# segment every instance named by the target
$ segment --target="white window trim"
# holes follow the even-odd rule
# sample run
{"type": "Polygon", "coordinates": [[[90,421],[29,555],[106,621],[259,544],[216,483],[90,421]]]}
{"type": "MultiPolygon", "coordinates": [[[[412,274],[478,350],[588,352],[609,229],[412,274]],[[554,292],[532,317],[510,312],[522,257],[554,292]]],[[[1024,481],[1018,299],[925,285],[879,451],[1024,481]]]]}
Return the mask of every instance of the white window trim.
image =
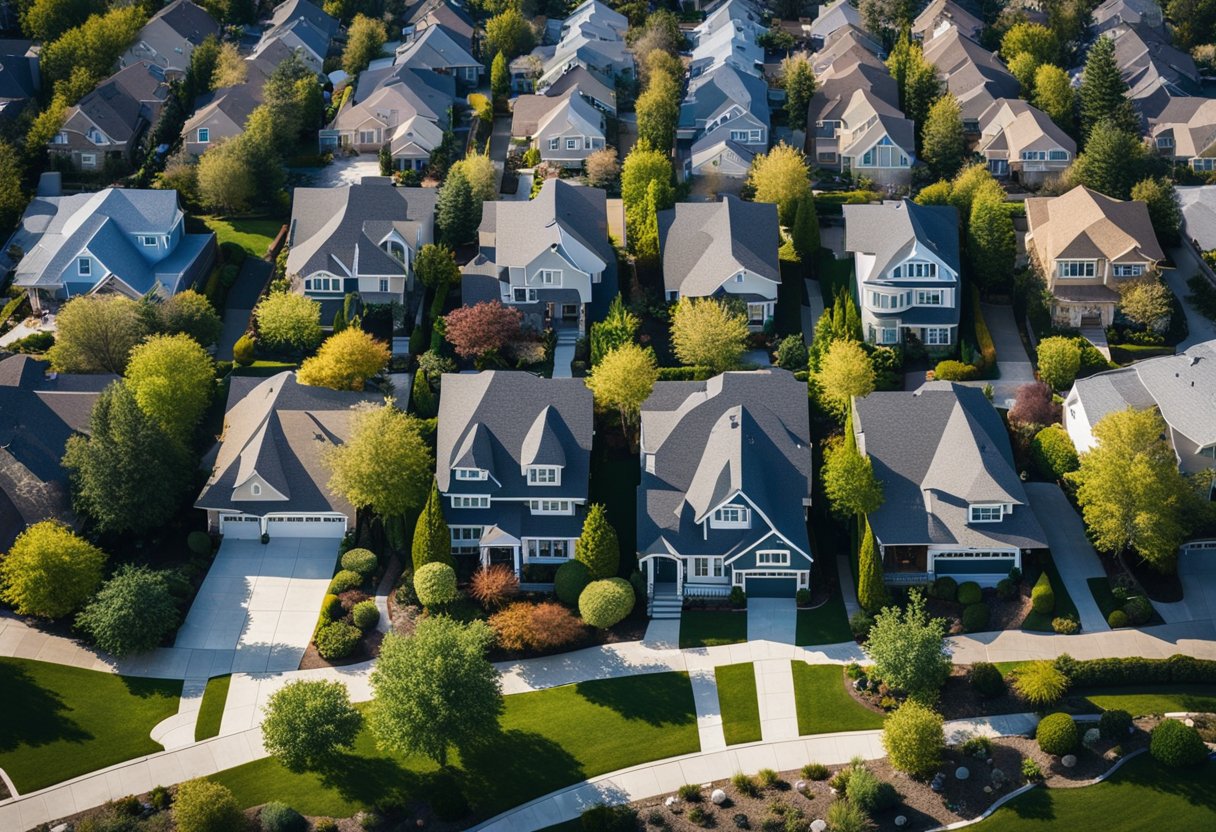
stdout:
{"type": "Polygon", "coordinates": [[[1136,277],[1143,276],[1146,270],[1143,264],[1114,264],[1112,267],[1114,277],[1136,277]]]}
{"type": "Polygon", "coordinates": [[[91,268],[91,258],[87,257],[77,257],[77,268],[79,276],[92,277],[91,268]]]}
{"type": "Polygon", "coordinates": [[[565,499],[535,499],[529,501],[529,506],[530,512],[534,515],[561,515],[568,516],[574,514],[574,504],[573,500],[565,499]]]}
{"type": "Polygon", "coordinates": [[[528,486],[548,487],[561,485],[561,475],[562,471],[560,466],[528,466],[527,473],[528,486]]]}
{"type": "Polygon", "coordinates": [[[924,343],[928,346],[945,346],[951,344],[950,331],[949,327],[929,327],[925,328],[925,336],[924,343]]]}
{"type": "Polygon", "coordinates": [[[968,523],[996,523],[1001,521],[1005,513],[1003,506],[1000,504],[973,504],[969,506],[969,512],[968,523]],[[994,509],[996,513],[995,517],[988,516],[994,509]]]}
{"type": "Polygon", "coordinates": [[[487,479],[488,474],[484,469],[476,468],[452,468],[456,480],[477,481],[483,481],[487,479]]]}
{"type": "Polygon", "coordinates": [[[550,287],[561,287],[563,284],[563,277],[562,270],[558,269],[539,269],[536,274],[536,282],[543,286],[550,287]]]}
{"type": "Polygon", "coordinates": [[[544,562],[549,561],[560,562],[570,560],[572,556],[573,545],[567,538],[529,538],[524,541],[524,548],[525,560],[544,562]],[[556,544],[560,544],[564,550],[564,554],[540,554],[541,543],[549,543],[549,549],[552,553],[556,544]]]}
{"type": "Polygon", "coordinates": [[[455,509],[461,508],[472,509],[489,509],[491,500],[489,495],[460,495],[454,494],[450,496],[451,507],[455,509]]]}
{"type": "Polygon", "coordinates": [[[757,550],[756,555],[756,562],[757,566],[788,566],[790,563],[790,552],[787,550],[757,550]]]}
{"type": "Polygon", "coordinates": [[[689,570],[691,579],[700,579],[713,580],[725,577],[724,564],[724,558],[717,556],[695,556],[690,559],[689,570]]]}
{"type": "Polygon", "coordinates": [[[197,143],[205,144],[209,144],[209,128],[201,127],[197,131],[197,143]]]}
{"type": "Polygon", "coordinates": [[[730,529],[739,528],[750,528],[750,518],[751,510],[746,506],[734,504],[721,506],[714,510],[710,517],[710,528],[730,529]],[[727,513],[737,514],[737,519],[723,519],[727,513]]]}
{"type": "Polygon", "coordinates": [[[1097,264],[1095,260],[1056,260],[1056,277],[1063,279],[1090,279],[1097,276],[1097,264]],[[1073,266],[1079,267],[1080,274],[1064,274],[1066,269],[1071,271],[1073,266]],[[1090,270],[1090,273],[1084,273],[1090,270]]]}
{"type": "Polygon", "coordinates": [[[518,304],[521,303],[533,303],[537,301],[537,290],[533,288],[521,287],[512,287],[511,302],[518,304]],[[525,298],[521,299],[519,296],[519,293],[523,293],[525,298]]]}

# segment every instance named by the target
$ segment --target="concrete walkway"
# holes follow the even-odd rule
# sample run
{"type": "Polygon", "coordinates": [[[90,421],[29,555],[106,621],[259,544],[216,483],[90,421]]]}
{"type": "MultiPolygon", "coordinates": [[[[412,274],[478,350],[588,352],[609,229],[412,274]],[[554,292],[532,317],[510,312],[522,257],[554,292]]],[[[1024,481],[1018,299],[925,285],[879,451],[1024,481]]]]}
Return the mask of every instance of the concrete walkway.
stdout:
{"type": "Polygon", "coordinates": [[[243,261],[235,283],[228,291],[222,316],[222,328],[216,351],[217,360],[225,361],[233,359],[233,348],[237,340],[246,332],[254,308],[273,270],[272,264],[258,257],[249,256],[243,261]]]}
{"type": "Polygon", "coordinates": [[[1087,585],[1088,578],[1105,578],[1105,571],[1087,536],[1081,519],[1074,510],[1059,486],[1053,483],[1028,483],[1024,485],[1033,511],[1045,533],[1054,563],[1077,608],[1083,630],[1089,632],[1101,632],[1110,630],[1087,585]]]}
{"type": "Polygon", "coordinates": [[[1080,329],[1080,335],[1090,343],[1109,361],[1111,357],[1109,345],[1106,335],[1105,330],[1100,327],[1088,327],[1080,329]]]}
{"type": "Polygon", "coordinates": [[[727,748],[723,728],[723,720],[716,681],[715,667],[705,667],[690,672],[689,676],[693,694],[697,717],[697,724],[701,751],[707,751],[727,748]]]}
{"type": "Polygon", "coordinates": [[[767,659],[754,662],[762,740],[769,743],[798,737],[795,695],[791,661],[784,659],[767,659]]]}
{"type": "Polygon", "coordinates": [[[1178,556],[1178,574],[1185,592],[1181,601],[1171,603],[1153,602],[1155,608],[1167,623],[1209,620],[1216,618],[1216,548],[1188,548],[1184,547],[1178,556]]]}
{"type": "Polygon", "coordinates": [[[1176,265],[1175,269],[1166,269],[1161,272],[1167,284],[1180,301],[1188,324],[1188,337],[1177,345],[1177,352],[1181,352],[1193,345],[1208,340],[1216,339],[1216,322],[1206,317],[1187,299],[1190,293],[1187,281],[1201,270],[1196,253],[1188,246],[1184,245],[1170,249],[1169,255],[1176,265]]]}
{"type": "Polygon", "coordinates": [[[847,616],[850,618],[861,610],[856,593],[855,583],[852,576],[852,570],[849,555],[838,552],[836,561],[838,580],[847,616]]]}
{"type": "Polygon", "coordinates": [[[1006,408],[1012,405],[1018,387],[1035,380],[1034,369],[1017,329],[1012,306],[981,303],[981,308],[997,353],[998,380],[963,382],[966,386],[981,387],[992,384],[994,392],[993,403],[1006,408]]]}

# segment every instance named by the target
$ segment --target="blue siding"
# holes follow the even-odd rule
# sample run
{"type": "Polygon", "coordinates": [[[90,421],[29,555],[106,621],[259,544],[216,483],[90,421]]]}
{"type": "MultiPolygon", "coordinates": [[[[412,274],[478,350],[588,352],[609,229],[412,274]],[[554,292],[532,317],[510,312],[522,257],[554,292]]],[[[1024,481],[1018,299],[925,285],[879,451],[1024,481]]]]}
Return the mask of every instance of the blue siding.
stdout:
{"type": "Polygon", "coordinates": [[[766,542],[745,553],[728,565],[733,569],[739,570],[754,569],[787,569],[803,570],[811,568],[811,559],[804,556],[799,552],[781,542],[766,542]],[[790,553],[790,561],[788,566],[759,565],[756,561],[756,550],[768,550],[771,549],[788,549],[790,553]]]}
{"type": "Polygon", "coordinates": [[[974,559],[948,558],[936,560],[934,564],[934,573],[939,575],[974,574],[1007,574],[1015,565],[1015,560],[1013,554],[1008,558],[994,558],[974,559]]]}

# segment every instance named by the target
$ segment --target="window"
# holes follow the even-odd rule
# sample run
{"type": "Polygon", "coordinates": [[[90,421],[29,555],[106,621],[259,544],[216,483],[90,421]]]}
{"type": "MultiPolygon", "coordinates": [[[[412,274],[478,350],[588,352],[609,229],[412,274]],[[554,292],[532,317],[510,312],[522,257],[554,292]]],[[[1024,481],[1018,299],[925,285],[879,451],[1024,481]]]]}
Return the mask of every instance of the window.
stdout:
{"type": "Polygon", "coordinates": [[[78,260],[78,274],[81,276],[91,276],[91,260],[87,257],[80,257],[78,260]]]}
{"type": "Polygon", "coordinates": [[[571,514],[573,511],[573,501],[569,500],[529,500],[529,509],[535,514],[571,514]]]}
{"type": "Polygon", "coordinates": [[[692,573],[694,578],[719,578],[723,577],[723,559],[719,557],[694,557],[692,560],[692,573]]]}
{"type": "Polygon", "coordinates": [[[569,550],[568,541],[564,539],[529,539],[527,543],[528,558],[557,558],[564,559],[569,557],[569,550]]]}
{"type": "Polygon", "coordinates": [[[455,468],[453,470],[456,480],[475,481],[483,481],[487,479],[487,473],[484,469],[476,468],[455,468]]]}
{"type": "Polygon", "coordinates": [[[881,344],[893,344],[898,342],[898,329],[894,327],[884,327],[877,330],[877,342],[881,344]]]}
{"type": "Polygon", "coordinates": [[[54,136],[53,141],[54,144],[69,144],[68,134],[64,131],[60,131],[54,136]]]}
{"type": "Polygon", "coordinates": [[[747,142],[749,133],[747,130],[732,130],[730,133],[730,140],[737,142],[747,142]]]}
{"type": "Polygon", "coordinates": [[[1093,277],[1095,274],[1095,261],[1057,261],[1057,273],[1059,277],[1068,278],[1078,278],[1093,277]]]}
{"type": "Polygon", "coordinates": [[[893,276],[897,278],[902,277],[936,277],[936,264],[925,262],[909,262],[895,269],[893,276]]]}
{"type": "Polygon", "coordinates": [[[93,143],[98,145],[109,144],[108,139],[100,131],[95,128],[90,128],[87,133],[88,139],[93,143]]]}
{"type": "Polygon", "coordinates": [[[521,303],[536,302],[537,298],[537,294],[536,290],[523,287],[513,287],[512,299],[516,303],[521,303]]]}
{"type": "Polygon", "coordinates": [[[1069,158],[1069,153],[1064,150],[1052,150],[1048,152],[1048,160],[1053,161],[1067,161],[1069,158]]]}
{"type": "Polygon", "coordinates": [[[1003,507],[999,505],[973,505],[969,507],[969,522],[976,523],[999,522],[1003,515],[1003,507]]]}
{"type": "Polygon", "coordinates": [[[941,290],[918,290],[916,293],[916,304],[924,306],[939,306],[943,304],[943,294],[941,290]]]}
{"type": "Polygon", "coordinates": [[[1193,158],[1191,162],[1193,169],[1197,171],[1211,171],[1216,170],[1216,159],[1210,158],[1193,158]]]}
{"type": "Polygon", "coordinates": [[[141,236],[140,238],[141,242],[144,247],[158,247],[158,239],[154,236],[141,236]]]}
{"type": "Polygon", "coordinates": [[[756,552],[757,566],[788,566],[790,561],[790,553],[786,550],[760,550],[756,552]]]}
{"type": "Polygon", "coordinates": [[[1047,157],[1046,151],[1021,151],[1021,159],[1024,161],[1045,161],[1047,157]]]}
{"type": "Polygon", "coordinates": [[[1156,138],[1157,147],[1161,149],[1172,149],[1174,146],[1174,140],[1172,136],[1163,135],[1156,138]]]}
{"type": "Polygon", "coordinates": [[[1113,273],[1115,277],[1137,277],[1144,275],[1144,268],[1143,264],[1123,264],[1123,265],[1113,265],[1113,273]]]}
{"type": "Polygon", "coordinates": [[[537,272],[537,279],[540,284],[547,286],[560,286],[562,281],[562,274],[561,270],[542,269],[537,272]]]}
{"type": "Polygon", "coordinates": [[[197,133],[197,142],[205,144],[209,142],[209,128],[198,128],[197,133]]]}
{"type": "Polygon", "coordinates": [[[97,160],[96,154],[86,153],[81,153],[81,166],[84,168],[96,168],[97,160]]]}
{"type": "Polygon", "coordinates": [[[488,495],[451,495],[451,504],[453,508],[459,508],[482,509],[489,508],[490,504],[490,499],[488,495]]]}
{"type": "Polygon", "coordinates": [[[581,139],[576,137],[572,138],[566,138],[566,150],[575,150],[580,149],[581,145],[581,139]]]}
{"type": "Polygon", "coordinates": [[[726,526],[746,526],[750,524],[750,510],[744,506],[728,505],[719,508],[714,511],[712,518],[715,525],[726,526]]]}
{"type": "Polygon", "coordinates": [[[924,342],[927,345],[950,345],[950,332],[949,328],[926,328],[924,331],[925,335],[924,342]]]}
{"type": "Polygon", "coordinates": [[[450,535],[452,548],[455,553],[474,553],[482,535],[483,526],[450,526],[450,535]]]}
{"type": "Polygon", "coordinates": [[[556,466],[530,466],[527,470],[528,481],[529,485],[560,485],[560,468],[556,466]]]}
{"type": "Polygon", "coordinates": [[[748,320],[750,324],[763,324],[767,317],[767,304],[761,303],[747,303],[748,320]]]}
{"type": "Polygon", "coordinates": [[[260,496],[262,491],[260,484],[255,483],[250,486],[250,492],[252,496],[260,496]]]}
{"type": "Polygon", "coordinates": [[[376,143],[376,131],[359,131],[358,135],[360,144],[372,144],[376,143]]]}
{"type": "Polygon", "coordinates": [[[304,282],[305,286],[305,291],[326,292],[342,292],[342,282],[340,278],[326,276],[324,277],[318,277],[306,278],[304,282]]]}
{"type": "Polygon", "coordinates": [[[560,139],[555,137],[548,140],[548,150],[555,150],[559,149],[560,139]]]}
{"type": "Polygon", "coordinates": [[[746,276],[744,272],[739,272],[733,276],[733,280],[737,283],[744,283],[746,276]]]}

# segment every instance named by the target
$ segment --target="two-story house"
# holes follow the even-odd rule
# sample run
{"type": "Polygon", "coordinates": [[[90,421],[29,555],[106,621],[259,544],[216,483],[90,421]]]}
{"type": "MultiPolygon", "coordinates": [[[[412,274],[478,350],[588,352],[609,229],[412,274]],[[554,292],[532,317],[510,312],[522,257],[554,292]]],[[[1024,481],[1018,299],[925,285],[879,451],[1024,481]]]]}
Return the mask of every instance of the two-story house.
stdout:
{"type": "Polygon", "coordinates": [[[183,78],[190,66],[192,53],[207,37],[220,37],[220,26],[205,9],[189,0],[173,0],[150,18],[137,36],[136,42],[119,60],[119,66],[124,67],[142,61],[147,61],[160,67],[170,80],[183,78]]]}
{"type": "Polygon", "coordinates": [[[542,160],[573,168],[582,167],[587,157],[595,151],[606,148],[606,124],[603,112],[582,95],[576,85],[556,94],[552,87],[539,95],[521,95],[512,101],[511,136],[538,149],[542,160]]]}
{"type": "Polygon", "coordinates": [[[556,567],[571,559],[586,515],[593,425],[593,398],[582,379],[545,378],[518,371],[487,371],[474,374],[444,374],[438,419],[436,454],[436,479],[451,537],[452,550],[464,575],[480,565],[507,564],[526,582],[550,583],[556,567]]]}
{"type": "Polygon", "coordinates": [[[1058,197],[1034,197],[1026,200],[1028,227],[1026,246],[1045,280],[1052,297],[1052,316],[1057,324],[1074,328],[1111,325],[1119,299],[1119,287],[1153,272],[1165,256],[1155,235],[1146,204],[1138,201],[1118,201],[1081,185],[1058,197]]]}
{"type": "Polygon", "coordinates": [[[117,72],[66,110],[62,126],[48,145],[49,154],[83,171],[103,171],[107,162],[121,164],[131,162],[148,128],[156,123],[171,89],[161,67],[141,60],[117,72]]]}
{"type": "Polygon", "coordinates": [[[656,617],[678,617],[682,597],[725,596],[736,586],[752,597],[793,597],[798,589],[809,589],[812,554],[806,527],[806,511],[811,502],[811,447],[805,385],[784,369],[770,369],[751,372],[727,372],[706,381],[658,381],[641,409],[640,476],[637,504],[637,547],[639,567],[646,576],[651,613],[656,617]]]}
{"type": "Polygon", "coordinates": [[[969,10],[953,0],[932,0],[918,15],[914,20],[911,27],[911,33],[914,37],[927,42],[946,29],[951,27],[959,29],[961,33],[972,39],[978,39],[985,26],[983,21],[969,10]]]}
{"type": "Polygon", "coordinates": [[[724,64],[709,72],[690,80],[687,94],[680,107],[677,131],[677,139],[686,158],[685,174],[703,175],[711,172],[737,178],[747,176],[754,155],[768,151],[770,120],[767,83],[758,75],[743,71],[730,64],[724,64]]]}
{"type": "Polygon", "coordinates": [[[820,49],[835,32],[851,26],[861,32],[862,22],[860,9],[848,0],[837,0],[818,5],[816,17],[809,26],[812,48],[820,49]]]}
{"type": "Polygon", "coordinates": [[[465,306],[495,300],[521,310],[525,325],[535,329],[569,330],[584,335],[588,325],[588,306],[597,300],[605,311],[608,300],[617,294],[616,256],[608,237],[606,195],[601,189],[570,185],[560,179],[547,179],[535,200],[484,202],[482,220],[478,230],[479,252],[462,270],[462,298],[465,306]]]}
{"type": "Polygon", "coordinates": [[[27,290],[34,311],[55,307],[59,301],[86,294],[110,292],[136,299],[149,295],[164,298],[201,283],[215,261],[216,247],[214,233],[197,234],[185,232],[185,219],[175,190],[144,190],[108,188],[95,193],[39,195],[33,199],[22,222],[22,240],[26,251],[16,268],[14,285],[27,290]]]}
{"type": "Polygon", "coordinates": [[[681,297],[735,299],[746,307],[749,328],[757,332],[773,317],[781,279],[778,252],[781,241],[775,204],[743,201],[732,195],[724,195],[720,201],[709,203],[680,203],[658,213],[659,244],[663,269],[665,299],[677,302],[681,297]]]}
{"type": "Polygon", "coordinates": [[[1044,113],[1021,99],[1002,98],[995,100],[980,117],[981,135],[976,151],[983,155],[992,174],[1000,179],[1012,175],[1025,185],[1039,185],[1050,179],[1059,177],[1076,157],[1076,142],[1044,113]]]}
{"type": "Polygon", "coordinates": [[[768,30],[761,21],[759,11],[745,0],[732,0],[719,6],[688,35],[692,45],[689,67],[689,77],[693,80],[727,66],[749,75],[761,75],[764,63],[764,48],[759,45],[759,37],[768,30]]]}
{"type": "Polygon", "coordinates": [[[624,39],[629,27],[626,18],[599,0],[584,0],[561,24],[556,45],[539,47],[533,52],[545,65],[536,86],[541,89],[575,66],[582,66],[611,86],[617,78],[633,78],[635,69],[633,56],[624,39]]]}
{"type": "Polygon", "coordinates": [[[958,344],[960,273],[958,211],[952,206],[921,206],[907,198],[875,205],[845,205],[846,250],[853,253],[863,332],[868,343],[898,345],[911,333],[932,351],[946,351],[958,344]]]}
{"type": "Polygon", "coordinates": [[[444,26],[430,26],[417,33],[411,40],[403,44],[396,50],[395,65],[429,70],[454,77],[461,88],[475,87],[484,70],[482,63],[472,55],[468,47],[459,36],[450,34],[444,26]]]}
{"type": "Polygon", "coordinates": [[[979,388],[932,381],[913,392],[876,392],[854,400],[852,427],[859,451],[869,458],[883,489],[883,505],[868,514],[887,584],[926,584],[941,576],[992,586],[1022,564],[1026,551],[1047,548],[1047,541],[1016,468],[1007,431],[998,413],[979,388]]]}
{"type": "Polygon", "coordinates": [[[1171,98],[1157,116],[1148,120],[1150,138],[1158,154],[1188,166],[1202,175],[1216,171],[1216,99],[1188,96],[1171,98]]]}
{"type": "Polygon", "coordinates": [[[997,57],[955,26],[947,24],[926,37],[923,49],[924,59],[934,66],[946,89],[958,101],[965,133],[974,134],[981,132],[981,116],[998,98],[1016,99],[1020,92],[1020,84],[997,57]]]}
{"type": "Polygon", "coordinates": [[[420,247],[433,241],[436,188],[395,188],[388,177],[365,177],[360,184],[329,188],[295,188],[287,243],[289,247],[286,269],[296,291],[322,302],[322,321],[327,323],[339,308],[347,292],[357,292],[366,303],[402,302],[413,281],[413,265],[420,247]]]}
{"type": "Polygon", "coordinates": [[[299,56],[304,63],[320,75],[323,71],[325,59],[331,51],[332,44],[341,29],[339,21],[308,0],[287,0],[274,8],[270,24],[252,51],[255,58],[278,42],[299,56]]]}

